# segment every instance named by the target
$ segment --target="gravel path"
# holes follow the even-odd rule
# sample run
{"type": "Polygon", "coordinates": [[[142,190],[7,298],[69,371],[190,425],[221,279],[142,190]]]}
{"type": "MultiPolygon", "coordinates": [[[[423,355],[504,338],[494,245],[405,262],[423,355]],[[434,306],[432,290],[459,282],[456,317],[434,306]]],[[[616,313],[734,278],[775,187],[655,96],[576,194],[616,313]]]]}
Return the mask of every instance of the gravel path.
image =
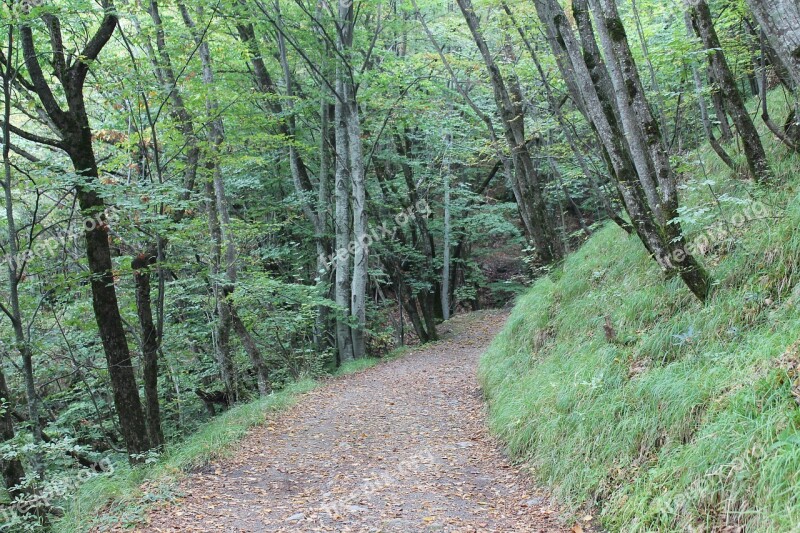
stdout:
{"type": "Polygon", "coordinates": [[[456,318],[445,326],[445,340],[368,370],[335,380],[303,397],[298,404],[251,433],[232,457],[193,473],[180,486],[181,499],[152,512],[143,531],[291,532],[511,532],[568,531],[546,498],[531,486],[526,476],[510,465],[486,430],[482,396],[475,379],[476,361],[506,318],[501,314],[481,313],[456,318]]]}

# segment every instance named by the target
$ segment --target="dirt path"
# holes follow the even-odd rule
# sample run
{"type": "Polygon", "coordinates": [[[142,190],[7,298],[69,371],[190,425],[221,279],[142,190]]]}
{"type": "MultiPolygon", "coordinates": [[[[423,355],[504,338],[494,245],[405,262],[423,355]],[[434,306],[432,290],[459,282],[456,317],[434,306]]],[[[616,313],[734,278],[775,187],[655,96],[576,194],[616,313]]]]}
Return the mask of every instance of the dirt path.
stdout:
{"type": "Polygon", "coordinates": [[[495,313],[460,317],[447,326],[453,331],[446,340],[363,372],[336,380],[306,395],[296,406],[250,434],[233,457],[188,476],[180,490],[185,496],[169,506],[153,511],[144,531],[249,531],[422,532],[429,531],[506,533],[568,530],[556,520],[557,514],[514,467],[510,466],[486,431],[482,396],[475,380],[476,361],[506,317],[495,313]]]}

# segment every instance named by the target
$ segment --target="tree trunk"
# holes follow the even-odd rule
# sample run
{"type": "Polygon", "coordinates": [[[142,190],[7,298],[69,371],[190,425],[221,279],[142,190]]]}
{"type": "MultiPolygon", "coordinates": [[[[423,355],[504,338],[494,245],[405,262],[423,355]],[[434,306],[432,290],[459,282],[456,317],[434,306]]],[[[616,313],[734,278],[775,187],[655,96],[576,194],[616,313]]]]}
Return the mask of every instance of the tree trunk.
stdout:
{"type": "Polygon", "coordinates": [[[800,3],[796,0],[747,0],[755,17],[784,66],[788,69],[796,87],[800,87],[800,3]]]}
{"type": "MultiPolygon", "coordinates": [[[[91,278],[93,308],[107,361],[116,410],[131,462],[149,448],[145,422],[128,345],[117,300],[104,202],[94,187],[99,177],[97,163],[92,144],[92,133],[84,100],[83,90],[90,62],[96,59],[115,31],[118,19],[109,9],[94,35],[76,61],[70,65],[56,63],[57,78],[62,86],[67,106],[66,112],[61,108],[40,65],[31,26],[23,26],[21,32],[25,63],[31,80],[31,85],[50,120],[59,130],[63,141],[48,141],[50,145],[64,150],[68,155],[79,178],[75,186],[82,216],[87,220],[85,233],[86,251],[91,278]]],[[[58,47],[63,40],[57,19],[52,18],[48,26],[52,42],[58,47]]],[[[55,49],[56,57],[64,51],[55,49]]]]}
{"type": "Polygon", "coordinates": [[[625,29],[616,9],[616,4],[609,0],[589,0],[598,24],[597,29],[607,60],[606,64],[616,93],[617,105],[627,138],[633,151],[633,138],[637,140],[636,147],[647,151],[642,157],[649,160],[648,165],[654,174],[653,179],[641,179],[645,188],[655,187],[651,194],[657,199],[651,201],[651,207],[659,216],[660,225],[664,225],[677,215],[677,194],[674,176],[659,126],[651,111],[627,39],[625,29]]]}
{"type": "MultiPolygon", "coordinates": [[[[91,230],[85,232],[86,247],[90,270],[93,274],[91,280],[94,311],[107,359],[109,375],[111,379],[115,405],[120,422],[120,426],[130,456],[141,454],[150,448],[146,424],[137,386],[131,357],[117,300],[107,225],[103,216],[104,202],[95,191],[78,187],[78,198],[82,213],[87,219],[101,216],[101,222],[91,230]]],[[[82,141],[74,138],[75,145],[69,147],[68,151],[77,173],[91,183],[98,180],[97,166],[91,143],[91,134],[87,125],[82,141]]]]}
{"type": "MultiPolygon", "coordinates": [[[[451,265],[451,205],[450,174],[451,170],[448,158],[443,170],[443,182],[444,196],[443,201],[444,209],[443,232],[442,272],[441,283],[441,302],[442,318],[446,321],[450,319],[450,307],[451,303],[450,299],[451,265]]],[[[451,140],[448,134],[447,138],[448,148],[451,140]]]]}
{"type": "Polygon", "coordinates": [[[231,305],[229,310],[231,317],[233,329],[237,334],[250,360],[256,374],[259,392],[261,397],[269,395],[272,390],[268,369],[261,352],[244,324],[238,314],[235,307],[231,305]]]}
{"type": "MultiPolygon", "coordinates": [[[[701,121],[705,135],[713,149],[724,163],[731,169],[735,170],[736,164],[719,142],[714,134],[708,111],[707,103],[703,91],[703,84],[701,74],[697,65],[693,62],[691,66],[695,89],[701,121]]],[[[694,34],[690,14],[687,12],[685,16],[685,22],[690,35],[694,34]]]]}
{"type": "Polygon", "coordinates": [[[734,77],[729,67],[713,24],[713,19],[708,5],[705,0],[687,0],[693,28],[709,54],[709,64],[725,101],[726,107],[732,119],[741,138],[750,176],[760,183],[768,180],[770,176],[770,171],[765,152],[756,128],[745,106],[734,77]]]}
{"type": "MultiPolygon", "coordinates": [[[[329,287],[331,270],[328,259],[331,250],[330,241],[327,235],[330,203],[330,155],[335,145],[334,131],[330,126],[333,107],[323,95],[320,102],[321,122],[318,187],[317,192],[317,216],[318,224],[315,242],[317,255],[317,264],[318,288],[329,287]]],[[[331,345],[329,332],[334,328],[333,337],[335,337],[335,325],[332,329],[328,305],[320,305],[317,309],[317,315],[315,331],[315,344],[320,353],[326,351],[331,345]]]]}
{"type": "MultiPolygon", "coordinates": [[[[555,54],[562,55],[564,68],[562,75],[572,78],[580,93],[582,105],[605,147],[609,162],[613,167],[617,186],[633,225],[642,242],[664,271],[668,273],[679,272],[687,285],[700,300],[708,296],[708,281],[692,258],[686,263],[673,264],[671,259],[675,250],[659,225],[642,187],[641,179],[637,179],[636,170],[617,119],[620,113],[618,106],[620,102],[604,81],[608,75],[594,43],[594,35],[584,2],[575,1],[574,15],[584,40],[584,50],[580,49],[566,15],[557,0],[535,0],[535,6],[540,18],[544,24],[548,41],[555,54]]],[[[627,99],[627,92],[620,95],[622,99],[627,99]]],[[[686,252],[681,249],[682,260],[686,252]]]]}
{"type": "MultiPolygon", "coordinates": [[[[12,413],[11,396],[3,372],[0,370],[0,442],[7,442],[15,438],[14,423],[12,413]]],[[[25,476],[25,472],[22,464],[20,460],[16,458],[4,458],[0,455],[0,467],[3,476],[4,484],[9,494],[11,501],[24,492],[17,488],[22,482],[25,476]]]]}
{"type": "Polygon", "coordinates": [[[625,98],[619,101],[619,98],[626,93],[622,79],[621,67],[616,56],[609,57],[606,50],[606,61],[602,62],[600,51],[597,44],[590,18],[586,0],[576,0],[573,4],[573,12],[581,38],[585,54],[593,58],[590,68],[601,98],[619,123],[625,135],[625,141],[650,209],[655,215],[658,222],[663,223],[667,220],[663,210],[662,201],[658,190],[659,184],[657,180],[658,173],[654,167],[655,162],[649,155],[650,151],[643,136],[639,132],[640,127],[631,108],[632,103],[625,98]],[[619,102],[624,104],[626,113],[622,112],[619,102]]]}
{"type": "MultiPolygon", "coordinates": [[[[368,263],[369,259],[365,176],[360,120],[356,85],[352,77],[355,70],[351,62],[351,57],[355,26],[354,4],[348,0],[338,0],[338,13],[337,44],[339,59],[336,72],[336,85],[337,115],[336,119],[337,151],[337,225],[340,213],[339,204],[346,185],[339,180],[349,179],[352,205],[352,240],[345,245],[353,256],[353,267],[352,278],[348,275],[350,287],[350,347],[345,343],[343,356],[363,359],[366,354],[365,334],[366,322],[366,290],[368,282],[368,263]],[[346,144],[340,141],[339,136],[347,136],[346,144]]],[[[337,227],[337,249],[339,255],[343,255],[342,243],[339,239],[340,231],[337,227]]],[[[344,300],[345,295],[337,294],[337,300],[344,300]]],[[[340,274],[337,264],[337,291],[339,287],[338,278],[340,274]]],[[[350,221],[348,213],[348,226],[350,221]]]]}
{"type": "Polygon", "coordinates": [[[227,397],[233,401],[237,398],[237,380],[230,347],[230,333],[232,325],[229,306],[227,300],[230,293],[229,289],[219,278],[224,275],[221,264],[222,258],[222,235],[216,207],[216,200],[212,181],[206,178],[205,189],[205,204],[211,242],[209,272],[215,304],[215,318],[212,329],[214,353],[227,397]]]}
{"type": "Polygon", "coordinates": [[[363,154],[359,113],[356,95],[352,86],[347,89],[348,100],[347,127],[352,187],[353,231],[355,238],[355,249],[351,290],[351,316],[355,327],[351,328],[353,343],[353,356],[357,359],[364,358],[366,354],[365,334],[366,326],[366,293],[368,277],[369,249],[366,202],[366,193],[363,154]]]}
{"type": "MultiPolygon", "coordinates": [[[[3,98],[4,110],[3,115],[2,146],[3,174],[2,185],[4,192],[5,213],[8,237],[7,251],[8,286],[10,310],[3,308],[6,312],[10,311],[10,317],[16,347],[22,359],[28,412],[34,444],[39,445],[42,441],[42,428],[39,415],[40,407],[34,379],[33,356],[30,341],[24,327],[22,310],[19,297],[19,283],[23,276],[26,262],[20,254],[12,188],[12,165],[10,157],[11,141],[10,131],[12,102],[11,98],[12,78],[10,62],[3,73],[3,98]]],[[[15,28],[9,26],[7,58],[13,57],[15,28]]],[[[41,475],[44,465],[38,452],[34,459],[34,467],[41,475]]],[[[10,402],[10,397],[5,398],[10,402]]]]}
{"type": "Polygon", "coordinates": [[[153,447],[157,448],[162,446],[165,442],[161,424],[160,406],[158,392],[158,362],[159,340],[157,330],[154,323],[150,297],[151,291],[151,281],[150,266],[156,263],[157,258],[152,250],[139,255],[133,260],[131,266],[134,272],[135,296],[142,337],[143,373],[143,379],[145,399],[145,412],[149,438],[153,447]]]}
{"type": "Polygon", "coordinates": [[[335,231],[336,235],[335,258],[335,302],[339,308],[336,323],[337,344],[340,364],[354,359],[351,329],[349,324],[351,291],[350,271],[351,235],[350,212],[350,192],[351,188],[349,156],[349,145],[345,104],[341,98],[344,88],[342,67],[337,67],[336,89],[338,94],[335,103],[335,119],[334,123],[336,143],[335,180],[335,231]]]}
{"type": "Polygon", "coordinates": [[[661,232],[664,237],[664,246],[670,253],[671,261],[691,291],[703,302],[707,297],[711,288],[709,275],[692,255],[686,252],[683,232],[677,219],[679,203],[675,177],[659,126],[650,109],[638,71],[628,44],[624,26],[618,14],[615,0],[589,0],[599,24],[598,33],[608,60],[607,65],[616,91],[618,108],[629,139],[634,136],[642,136],[641,144],[646,147],[655,175],[653,180],[658,186],[660,205],[650,207],[663,218],[658,220],[661,232]]]}

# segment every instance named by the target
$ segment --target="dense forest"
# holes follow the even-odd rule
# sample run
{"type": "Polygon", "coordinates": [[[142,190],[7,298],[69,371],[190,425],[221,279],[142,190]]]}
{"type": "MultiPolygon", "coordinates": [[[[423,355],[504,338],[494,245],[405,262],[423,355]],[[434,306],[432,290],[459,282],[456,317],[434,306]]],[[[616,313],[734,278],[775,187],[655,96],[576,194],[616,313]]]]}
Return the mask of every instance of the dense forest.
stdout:
{"type": "MultiPolygon", "coordinates": [[[[4,0],[0,9],[2,187],[0,317],[0,458],[4,531],[43,530],[57,524],[71,495],[90,479],[147,467],[230,407],[274,396],[305,379],[330,375],[354,361],[386,355],[401,346],[436,342],[443,323],[459,313],[506,306],[538,278],[568,274],[563,262],[591,238],[595,255],[613,263],[616,241],[632,242],[680,306],[647,308],[662,318],[704,305],[741,286],[720,266],[739,230],[752,222],[784,218],[795,188],[800,137],[800,5],[794,0],[592,0],[318,1],[294,0],[4,0]]],[[[768,293],[761,312],[793,291],[795,264],[768,293]]],[[[598,338],[625,345],[622,329],[599,308],[598,338]]],[[[546,323],[527,349],[537,350],[549,342],[546,323]]],[[[692,329],[670,336],[670,342],[692,343],[692,329]]],[[[600,491],[573,499],[600,499],[600,491]]]]}

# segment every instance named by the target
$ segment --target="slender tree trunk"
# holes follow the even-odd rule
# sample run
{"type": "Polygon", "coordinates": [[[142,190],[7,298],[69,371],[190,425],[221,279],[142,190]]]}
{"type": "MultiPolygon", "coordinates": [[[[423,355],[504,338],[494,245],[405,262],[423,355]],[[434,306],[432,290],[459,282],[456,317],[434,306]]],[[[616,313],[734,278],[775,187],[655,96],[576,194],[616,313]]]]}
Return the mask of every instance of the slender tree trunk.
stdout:
{"type": "Polygon", "coordinates": [[[262,355],[251,335],[239,316],[235,306],[230,306],[230,312],[233,329],[237,334],[250,360],[256,375],[260,396],[267,396],[272,390],[271,382],[269,376],[269,372],[262,355]]]}
{"type": "MultiPolygon", "coordinates": [[[[702,124],[705,135],[713,149],[724,163],[734,171],[736,166],[734,161],[719,142],[714,133],[710,119],[706,100],[703,91],[702,77],[698,66],[693,62],[691,66],[696,95],[702,124]]],[[[690,35],[694,34],[690,15],[687,11],[685,15],[685,22],[690,35]]]]}
{"type": "Polygon", "coordinates": [[[736,85],[735,79],[729,67],[713,24],[713,19],[708,5],[705,0],[687,0],[693,27],[697,35],[701,40],[709,55],[709,65],[719,86],[727,108],[741,138],[750,176],[760,183],[768,180],[770,176],[770,170],[762,143],[751,117],[745,106],[741,95],[736,85]]]}
{"type": "MultiPolygon", "coordinates": [[[[186,107],[183,96],[178,87],[177,78],[173,68],[171,58],[166,47],[166,40],[162,21],[157,1],[151,0],[148,11],[155,27],[156,50],[153,50],[152,45],[149,40],[145,39],[145,47],[157,77],[168,96],[170,113],[176,121],[186,144],[186,157],[183,182],[184,190],[180,197],[182,201],[187,201],[195,187],[197,173],[200,161],[201,151],[192,118],[186,107]]],[[[181,220],[186,212],[181,209],[174,213],[173,219],[177,222],[181,220]]],[[[134,22],[140,34],[142,33],[138,26],[138,22],[134,17],[134,22]]]]}
{"type": "Polygon", "coordinates": [[[352,187],[353,231],[356,243],[354,256],[353,275],[351,290],[351,315],[355,326],[351,329],[353,341],[353,354],[356,359],[364,358],[366,354],[365,334],[366,326],[366,291],[368,283],[368,269],[369,255],[366,196],[363,155],[360,120],[356,95],[353,88],[349,87],[347,92],[350,108],[347,115],[347,127],[352,187]]]}
{"type": "Polygon", "coordinates": [[[150,296],[151,292],[151,281],[150,266],[157,261],[157,252],[150,251],[140,255],[132,261],[132,268],[134,272],[135,296],[138,316],[142,334],[143,376],[146,421],[151,445],[157,448],[162,446],[165,442],[161,424],[160,408],[158,390],[158,363],[159,341],[157,329],[154,323],[150,296]]]}
{"type": "MultiPolygon", "coordinates": [[[[263,357],[238,316],[232,298],[238,277],[236,241],[231,222],[226,192],[219,158],[225,135],[222,119],[218,117],[219,102],[211,95],[206,100],[206,109],[209,117],[214,117],[209,124],[209,139],[211,143],[208,166],[212,173],[211,188],[207,188],[209,203],[213,203],[218,219],[217,227],[213,228],[212,235],[218,241],[215,245],[215,256],[220,257],[224,245],[224,266],[218,270],[225,272],[225,282],[216,290],[219,325],[217,337],[221,349],[219,355],[220,360],[227,374],[233,369],[229,344],[230,332],[233,328],[250,358],[259,381],[259,389],[262,394],[269,394],[267,370],[263,357]]],[[[209,45],[195,31],[196,26],[184,4],[178,3],[184,21],[189,29],[193,31],[201,62],[203,83],[211,92],[215,86],[215,79],[209,45]]],[[[236,397],[235,375],[230,375],[226,383],[233,381],[234,388],[232,398],[236,397]]]]}
{"type": "MultiPolygon", "coordinates": [[[[330,172],[331,154],[336,143],[333,130],[330,125],[334,110],[334,106],[328,102],[328,95],[323,95],[320,100],[321,126],[318,182],[316,194],[317,202],[316,209],[315,244],[317,256],[317,284],[321,296],[331,297],[331,266],[328,261],[331,251],[331,244],[328,232],[328,221],[330,217],[331,195],[331,177],[330,172]]],[[[315,344],[320,353],[324,352],[336,344],[330,340],[335,338],[335,321],[331,320],[329,305],[321,304],[317,309],[315,332],[315,344]]]]}
{"type": "MultiPolygon", "coordinates": [[[[327,221],[329,217],[330,193],[330,155],[335,142],[334,133],[330,126],[330,118],[332,106],[323,95],[320,102],[321,124],[318,186],[317,193],[317,214],[318,226],[314,229],[317,233],[315,241],[317,256],[317,264],[318,288],[327,287],[330,282],[330,275],[331,269],[327,259],[330,253],[330,244],[327,234],[327,221]]],[[[317,310],[315,333],[315,343],[319,352],[323,352],[330,347],[329,339],[330,323],[329,309],[327,305],[320,305],[317,310]]]]}
{"type": "MultiPolygon", "coordinates": [[[[2,71],[4,106],[2,137],[2,154],[4,174],[3,181],[4,196],[9,239],[9,250],[10,258],[8,262],[9,290],[11,297],[11,318],[17,344],[22,352],[29,412],[36,443],[41,439],[41,427],[39,423],[38,400],[33,379],[32,357],[22,329],[21,316],[18,295],[18,278],[16,232],[11,192],[12,179],[10,153],[11,142],[10,133],[11,97],[12,77],[10,60],[13,56],[15,27],[9,24],[7,57],[9,62],[2,71]]],[[[12,400],[2,369],[0,367],[0,442],[7,442],[15,437],[12,400]]],[[[0,455],[0,468],[7,491],[12,501],[23,492],[15,487],[22,483],[25,473],[21,461],[16,458],[4,458],[0,455]]]]}
{"type": "MultiPolygon", "coordinates": [[[[42,441],[42,429],[40,421],[40,406],[34,378],[33,355],[30,343],[25,331],[19,296],[19,285],[25,264],[24,260],[20,255],[12,189],[12,166],[10,158],[11,140],[10,132],[11,114],[11,93],[12,81],[11,65],[9,64],[3,74],[3,90],[4,102],[2,158],[3,162],[3,186],[6,221],[8,235],[7,256],[9,303],[10,318],[16,346],[22,360],[28,412],[34,444],[39,445],[42,441]]],[[[8,52],[6,57],[11,58],[14,52],[14,26],[9,26],[8,52]]],[[[37,471],[44,467],[40,462],[41,458],[37,456],[35,462],[37,471]]]]}
{"type": "MultiPolygon", "coordinates": [[[[446,154],[443,170],[443,204],[444,208],[443,233],[442,272],[441,289],[441,302],[442,318],[446,321],[450,319],[450,309],[451,303],[450,299],[451,267],[451,188],[450,184],[451,174],[451,169],[449,161],[449,155],[446,154]]],[[[446,150],[448,150],[452,141],[449,133],[446,137],[446,150]]]]}
{"type": "Polygon", "coordinates": [[[335,222],[336,244],[334,252],[336,269],[335,302],[339,308],[336,324],[337,342],[340,364],[352,360],[354,356],[351,329],[349,322],[351,299],[350,257],[351,249],[350,198],[351,182],[350,178],[349,145],[346,118],[346,104],[341,97],[344,91],[344,87],[342,67],[338,66],[336,77],[336,89],[339,96],[335,102],[335,119],[334,123],[336,140],[335,185],[335,222]]]}
{"type": "Polygon", "coordinates": [[[212,329],[214,354],[220,372],[220,376],[229,400],[234,401],[237,396],[238,389],[235,369],[231,355],[230,340],[230,332],[232,325],[227,299],[229,295],[225,284],[219,280],[224,275],[221,263],[222,259],[222,235],[216,207],[216,200],[212,181],[207,178],[204,188],[206,212],[211,240],[209,271],[215,305],[214,310],[215,318],[212,329]]]}

